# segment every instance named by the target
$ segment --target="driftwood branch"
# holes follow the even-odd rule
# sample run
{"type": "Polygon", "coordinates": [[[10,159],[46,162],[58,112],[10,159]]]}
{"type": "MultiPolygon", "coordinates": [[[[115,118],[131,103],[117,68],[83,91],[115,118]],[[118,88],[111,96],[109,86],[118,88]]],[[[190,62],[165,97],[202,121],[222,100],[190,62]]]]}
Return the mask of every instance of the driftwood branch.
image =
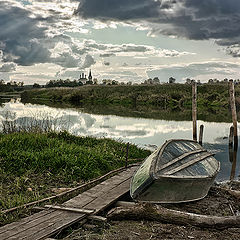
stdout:
{"type": "Polygon", "coordinates": [[[158,205],[144,204],[136,204],[135,206],[126,208],[121,208],[123,207],[116,208],[109,212],[108,216],[107,216],[109,220],[137,220],[135,219],[142,220],[151,220],[182,225],[191,225],[195,226],[208,228],[212,227],[220,229],[233,228],[231,227],[240,228],[240,216],[233,216],[223,217],[202,215],[184,212],[173,210],[168,209],[158,205]]]}
{"type": "Polygon", "coordinates": [[[228,193],[238,199],[240,199],[240,191],[232,190],[228,189],[230,190],[227,190],[228,193]]]}

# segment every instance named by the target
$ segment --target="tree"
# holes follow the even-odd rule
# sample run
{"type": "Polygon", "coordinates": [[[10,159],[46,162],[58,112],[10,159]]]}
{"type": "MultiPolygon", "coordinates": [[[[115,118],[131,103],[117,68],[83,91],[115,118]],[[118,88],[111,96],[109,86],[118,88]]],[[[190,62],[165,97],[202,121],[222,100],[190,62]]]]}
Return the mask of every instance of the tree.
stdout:
{"type": "Polygon", "coordinates": [[[38,83],[34,83],[33,86],[33,88],[41,88],[41,87],[38,83]]]}
{"type": "Polygon", "coordinates": [[[169,83],[172,84],[176,82],[176,79],[172,77],[169,78],[169,83]]]}

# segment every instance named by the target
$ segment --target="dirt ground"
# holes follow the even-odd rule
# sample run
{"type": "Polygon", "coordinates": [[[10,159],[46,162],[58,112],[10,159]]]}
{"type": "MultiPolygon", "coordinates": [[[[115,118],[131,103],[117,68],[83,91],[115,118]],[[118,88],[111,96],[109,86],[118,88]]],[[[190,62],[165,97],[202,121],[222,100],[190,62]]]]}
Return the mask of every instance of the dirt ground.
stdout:
{"type": "MultiPolygon", "coordinates": [[[[172,239],[176,240],[189,239],[205,240],[206,239],[221,240],[226,239],[232,240],[240,238],[240,228],[231,228],[223,230],[204,228],[200,228],[187,225],[185,226],[181,226],[173,224],[168,224],[155,221],[148,221],[137,219],[134,221],[112,221],[104,224],[100,224],[95,222],[88,222],[78,229],[72,231],[64,240],[139,240],[149,239],[153,240],[160,239],[172,239]]],[[[237,198],[228,193],[226,190],[222,190],[219,186],[213,186],[210,190],[208,195],[204,199],[190,203],[174,204],[165,204],[164,207],[193,213],[218,216],[225,216],[240,215],[240,199],[237,198]]],[[[229,186],[223,186],[236,190],[240,190],[240,183],[234,183],[229,186]]]]}

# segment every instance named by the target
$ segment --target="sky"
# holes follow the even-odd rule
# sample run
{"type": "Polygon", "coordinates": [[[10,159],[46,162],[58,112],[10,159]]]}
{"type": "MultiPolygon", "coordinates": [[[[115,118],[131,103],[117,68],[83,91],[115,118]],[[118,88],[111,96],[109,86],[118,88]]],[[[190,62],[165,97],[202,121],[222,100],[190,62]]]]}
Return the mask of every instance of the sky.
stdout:
{"type": "Polygon", "coordinates": [[[140,83],[149,78],[158,77],[162,83],[168,81],[169,77],[175,77],[177,82],[184,83],[187,77],[207,82],[209,78],[228,79],[238,79],[240,70],[240,0],[234,0],[100,0],[0,0],[0,79],[7,81],[23,81],[25,85],[35,83],[44,84],[52,79],[78,79],[81,72],[88,74],[91,68],[93,77],[99,80],[106,79],[112,79],[122,82],[140,83]]]}

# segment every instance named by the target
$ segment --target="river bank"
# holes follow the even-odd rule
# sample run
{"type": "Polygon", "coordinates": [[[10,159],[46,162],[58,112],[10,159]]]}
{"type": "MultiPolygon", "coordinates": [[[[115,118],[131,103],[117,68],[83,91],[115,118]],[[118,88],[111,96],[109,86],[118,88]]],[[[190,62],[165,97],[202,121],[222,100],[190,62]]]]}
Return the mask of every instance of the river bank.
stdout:
{"type": "MultiPolygon", "coordinates": [[[[134,117],[151,118],[169,120],[191,120],[191,103],[192,99],[191,86],[182,84],[164,84],[153,86],[149,85],[127,86],[85,86],[74,88],[53,88],[35,89],[22,92],[21,97],[23,103],[42,104],[50,106],[63,108],[66,107],[79,108],[89,113],[98,114],[114,114],[119,116],[134,117]]],[[[198,119],[203,121],[226,122],[231,122],[231,114],[229,104],[228,84],[205,84],[198,86],[198,119]]],[[[235,88],[236,102],[237,110],[240,106],[240,88],[237,84],[235,88]]]]}
{"type": "MultiPolygon", "coordinates": [[[[76,104],[86,103],[97,104],[97,103],[121,105],[131,105],[135,106],[140,105],[149,105],[156,106],[161,109],[187,109],[191,108],[191,100],[192,98],[191,85],[183,84],[162,84],[160,85],[145,85],[123,86],[107,86],[101,85],[85,86],[73,88],[55,88],[35,89],[23,92],[21,95],[23,101],[38,99],[42,99],[54,101],[68,102],[76,104]]],[[[198,86],[198,105],[200,109],[206,107],[211,108],[218,107],[228,107],[228,84],[204,84],[198,86]]],[[[240,102],[240,88],[237,84],[235,88],[236,102],[238,106],[240,102]]]]}
{"type": "MultiPolygon", "coordinates": [[[[37,132],[33,133],[28,133],[0,134],[0,160],[1,164],[0,177],[0,207],[1,211],[54,195],[59,189],[66,188],[72,188],[89,180],[103,175],[111,170],[116,169],[125,165],[126,148],[126,144],[108,139],[97,139],[89,137],[81,137],[73,136],[65,132],[56,133],[54,132],[41,133],[37,132]]],[[[141,159],[146,157],[150,152],[146,150],[139,149],[134,145],[129,145],[129,164],[135,161],[132,159],[141,159]]],[[[8,215],[0,214],[0,226],[17,219],[18,215],[8,215]]],[[[24,216],[23,212],[19,212],[21,216],[24,216]]]]}
{"type": "MultiPolygon", "coordinates": [[[[109,219],[108,224],[99,224],[95,222],[89,222],[77,229],[72,229],[71,234],[62,239],[67,240],[81,240],[79,239],[88,240],[124,240],[129,239],[133,240],[158,239],[203,239],[224,240],[228,239],[230,240],[239,238],[240,234],[240,228],[236,227],[225,227],[224,229],[194,226],[183,222],[178,224],[167,221],[157,220],[154,209],[157,209],[162,207],[179,211],[184,212],[208,216],[216,216],[220,217],[233,216],[238,216],[240,207],[239,201],[239,197],[228,194],[233,190],[226,190],[230,189],[238,190],[239,194],[240,187],[239,182],[232,182],[232,183],[220,185],[216,185],[211,188],[208,195],[204,199],[197,201],[187,203],[175,204],[170,204],[148,205],[146,208],[147,212],[137,216],[133,214],[133,212],[128,215],[124,215],[118,219],[109,219]]],[[[115,211],[110,210],[109,216],[115,211]]],[[[127,208],[122,207],[122,211],[127,208]]]]}

